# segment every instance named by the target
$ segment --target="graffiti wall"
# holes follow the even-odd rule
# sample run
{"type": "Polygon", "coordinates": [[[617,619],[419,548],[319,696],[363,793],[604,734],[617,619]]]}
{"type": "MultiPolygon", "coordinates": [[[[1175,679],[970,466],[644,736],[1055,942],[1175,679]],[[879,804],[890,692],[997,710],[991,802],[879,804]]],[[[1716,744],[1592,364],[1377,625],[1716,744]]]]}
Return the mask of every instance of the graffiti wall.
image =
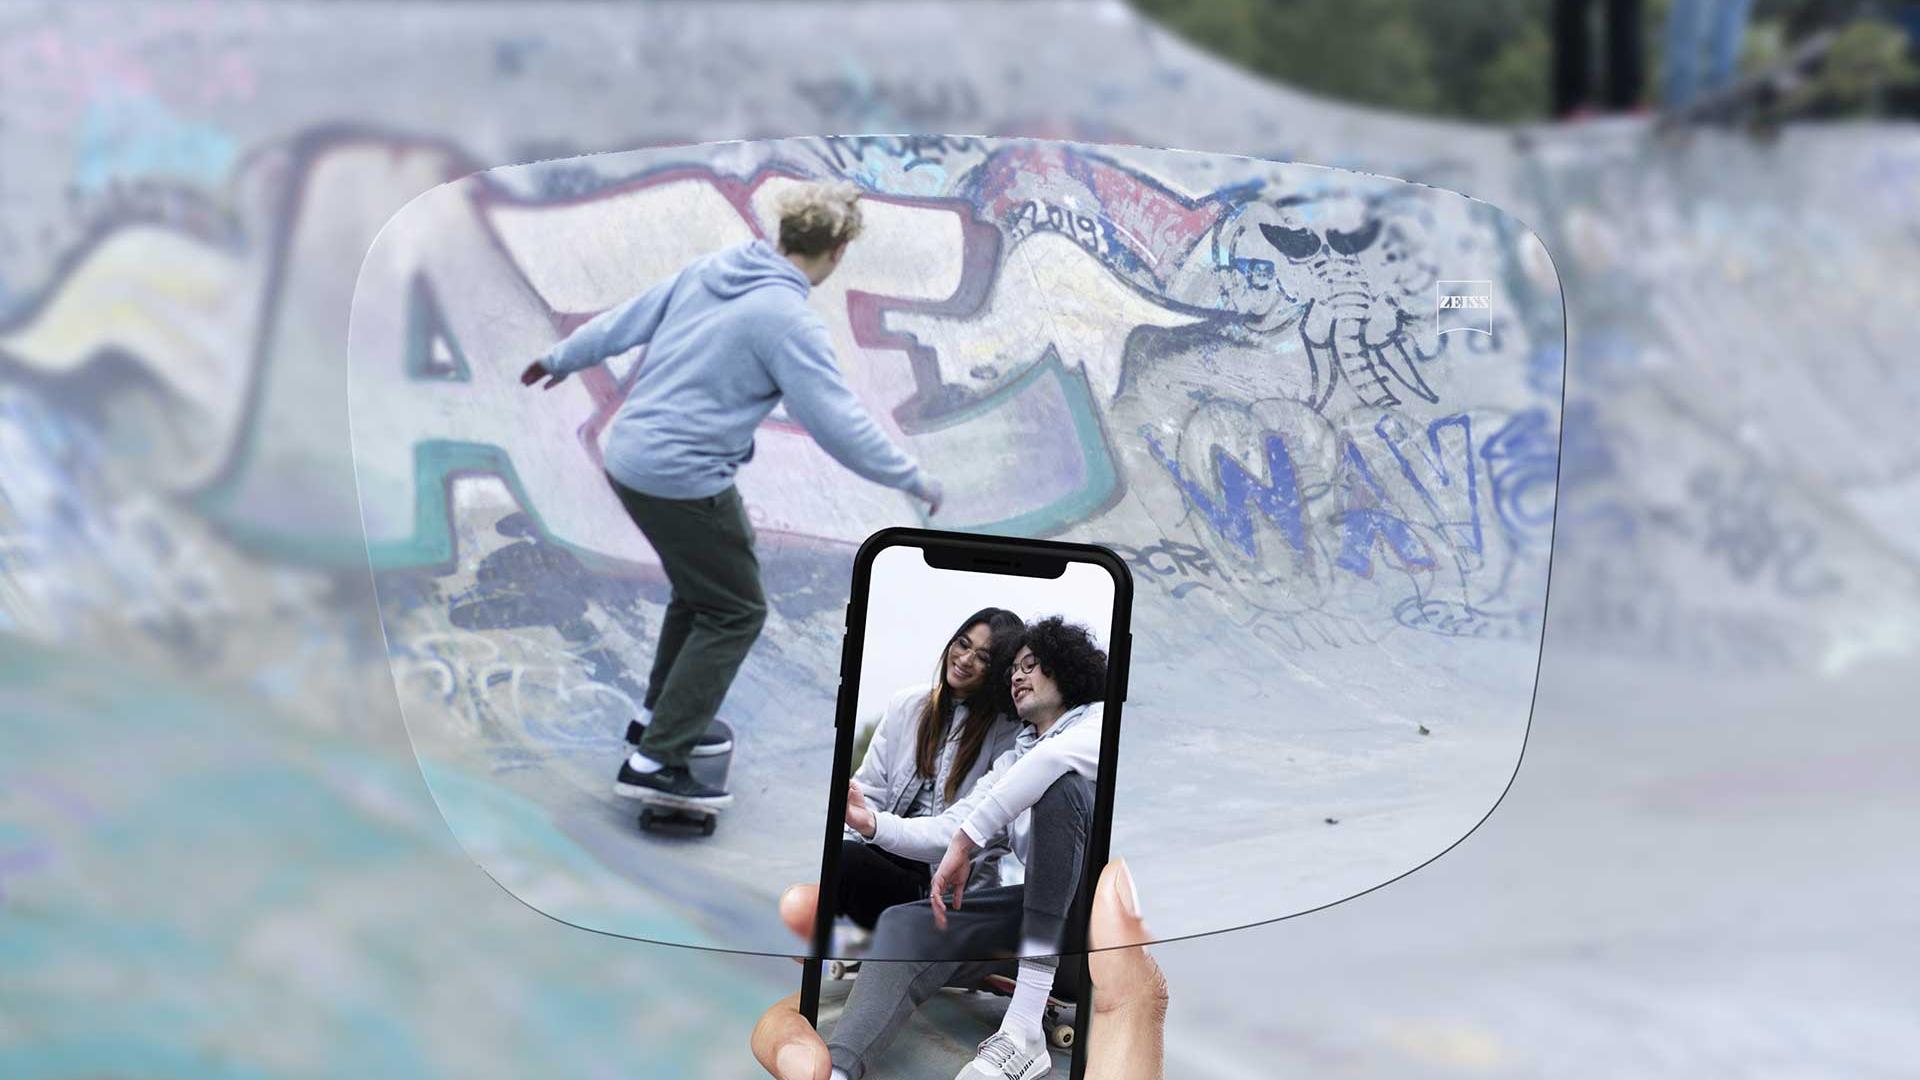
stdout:
{"type": "MultiPolygon", "coordinates": [[[[352,296],[377,230],[415,196],[482,167],[550,159],[469,217],[507,281],[499,308],[532,348],[634,281],[514,255],[512,243],[660,196],[650,179],[561,158],[715,140],[840,133],[797,164],[858,177],[938,240],[923,280],[845,297],[843,347],[892,358],[870,400],[933,456],[944,419],[1024,395],[1064,450],[1105,444],[1127,477],[1154,478],[1156,537],[1128,545],[1141,592],[1172,609],[1245,599],[1284,566],[1297,589],[1252,624],[1262,655],[1355,669],[1417,646],[1499,647],[1518,627],[1498,583],[1543,543],[1541,464],[1553,438],[1519,400],[1484,418],[1450,397],[1446,373],[1474,361],[1473,335],[1430,342],[1386,333],[1392,290],[1339,298],[1292,261],[1314,241],[1382,255],[1394,242],[1340,196],[1235,195],[1230,175],[1150,185],[1128,161],[1060,181],[1081,206],[1046,199],[1047,168],[953,135],[1014,135],[1184,147],[1364,170],[1452,188],[1509,211],[1542,239],[1566,295],[1565,417],[1544,687],[1525,766],[1501,811],[1447,859],[1376,895],[1280,926],[1161,948],[1178,996],[1169,1042],[1180,1076],[1266,1076],[1270,1060],[1384,1076],[1446,1068],[1538,1074],[1754,1065],[1866,1076],[1912,1058],[1911,1031],[1888,1018],[1912,876],[1896,864],[1913,799],[1889,763],[1910,760],[1909,682],[1879,672],[1915,652],[1912,274],[1920,143],[1899,126],[1794,127],[1772,144],[1712,133],[1662,143],[1636,123],[1511,131],[1361,111],[1249,79],[1110,3],[855,5],[180,4],[8,4],[0,8],[0,590],[0,1075],[156,1074],[515,1076],[553,1067],[679,1077],[733,1071],[758,1004],[790,990],[790,964],[716,960],[567,931],[505,900],[449,841],[411,762],[358,517],[347,347],[352,296]],[[1179,387],[1112,358],[1226,365],[1263,347],[1289,358],[1285,406],[1192,400],[1160,416],[1121,407],[1179,387]],[[1032,296],[973,261],[988,246],[1132,322],[1123,337],[1090,323],[1041,350],[1032,296]],[[669,1061],[661,1042],[693,1027],[712,1035],[669,1061]],[[1317,601],[1351,587],[1373,600],[1357,612],[1317,601]]],[[[417,638],[401,692],[462,705],[477,728],[515,722],[513,694],[579,703],[540,734],[499,738],[548,763],[568,739],[603,754],[604,720],[634,692],[618,659],[644,643],[658,589],[593,498],[536,500],[514,486],[568,475],[557,455],[522,467],[511,432],[450,416],[374,494],[382,602],[522,639],[417,638]],[[573,581],[557,601],[517,585],[534,573],[573,581]]],[[[385,331],[413,344],[413,399],[493,390],[465,310],[428,273],[385,331]]],[[[1301,858],[1368,847],[1343,807],[1311,799],[1320,831],[1301,858]]],[[[804,648],[742,678],[750,709],[823,660],[804,648]]],[[[626,377],[619,365],[555,392],[578,426],[626,377]]],[[[1557,357],[1528,354],[1529,394],[1550,399],[1557,357]]],[[[543,451],[591,461],[591,441],[564,430],[543,451]]],[[[845,527],[902,511],[885,501],[849,503],[845,527]]],[[[726,202],[744,194],[697,178],[686,197],[726,202]]],[[[782,579],[797,619],[817,578],[782,579]]],[[[975,521],[1020,512],[974,492],[975,521]]],[[[1044,511],[1066,485],[1021,494],[1044,511]]],[[[581,845],[560,833],[528,858],[581,845]]]]}
{"type": "MultiPolygon", "coordinates": [[[[353,448],[386,633],[415,745],[428,760],[506,782],[642,892],[752,897],[720,908],[761,912],[758,938],[711,942],[774,952],[789,947],[770,900],[812,866],[832,748],[832,708],[853,550],[877,528],[922,522],[905,497],[856,478],[783,412],[760,432],[740,479],[776,610],[725,713],[742,747],[727,832],[695,850],[634,839],[626,806],[607,792],[663,615],[663,575],[605,479],[599,458],[605,428],[646,363],[643,348],[549,392],[523,388],[519,370],[569,328],[669,277],[698,256],[775,230],[775,201],[803,179],[852,176],[867,186],[861,240],[813,297],[858,399],[949,491],[937,527],[1113,544],[1139,572],[1125,754],[1160,763],[1151,783],[1120,783],[1115,827],[1142,877],[1161,883],[1163,934],[1180,936],[1275,918],[1344,898],[1422,864],[1479,822],[1507,784],[1524,738],[1544,607],[1557,451],[1562,308],[1549,260],[1533,235],[1494,208],[1429,188],[1323,168],[1082,144],[990,140],[832,139],[648,151],[487,172],[415,199],[381,232],[358,279],[349,349],[353,448]],[[1372,820],[1366,853],[1328,852],[1339,871],[1298,858],[1326,830],[1311,808],[1331,799],[1372,820]],[[1178,790],[1189,783],[1233,786],[1238,817],[1176,828],[1178,790]],[[597,175],[593,193],[549,197],[554,169],[597,175]],[[717,874],[711,889],[685,889],[685,878],[717,874]],[[1456,294],[1481,297],[1479,308],[1444,306],[1456,294]]],[[[522,855],[497,876],[516,891],[548,893],[582,861],[565,851],[541,868],[522,855]]],[[[494,814],[454,828],[498,838],[512,826],[494,814]]]]}

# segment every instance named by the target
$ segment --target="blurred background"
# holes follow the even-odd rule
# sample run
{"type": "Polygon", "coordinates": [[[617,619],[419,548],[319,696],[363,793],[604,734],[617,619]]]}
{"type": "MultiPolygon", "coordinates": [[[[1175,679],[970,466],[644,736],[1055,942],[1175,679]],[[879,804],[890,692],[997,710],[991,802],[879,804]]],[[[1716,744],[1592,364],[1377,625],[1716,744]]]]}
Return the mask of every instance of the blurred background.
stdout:
{"type": "Polygon", "coordinates": [[[1559,508],[1545,650],[1526,760],[1497,812],[1448,856],[1388,888],[1281,923],[1158,947],[1174,991],[1169,1076],[1898,1076],[1920,1055],[1913,766],[1920,611],[1919,165],[1913,4],[1623,2],[783,3],[0,3],[0,1077],[751,1076],[746,1034],[765,1004],[793,988],[793,964],[605,939],[542,919],[494,887],[456,848],[418,776],[397,709],[358,531],[344,388],[346,317],[361,256],[385,218],[435,183],[495,164],[692,141],[826,133],[1004,134],[1135,142],[1364,169],[1459,190],[1515,213],[1545,241],[1563,282],[1569,322],[1559,508]]]}

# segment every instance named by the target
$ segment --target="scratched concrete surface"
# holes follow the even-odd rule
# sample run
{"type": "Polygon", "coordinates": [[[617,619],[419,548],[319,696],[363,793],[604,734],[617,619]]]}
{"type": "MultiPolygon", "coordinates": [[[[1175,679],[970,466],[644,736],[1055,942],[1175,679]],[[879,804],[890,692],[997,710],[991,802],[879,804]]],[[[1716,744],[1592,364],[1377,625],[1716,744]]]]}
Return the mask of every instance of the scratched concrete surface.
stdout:
{"type": "MultiPolygon", "coordinates": [[[[1275,925],[1159,947],[1176,989],[1168,1036],[1171,1075],[1896,1076],[1916,1057],[1910,761],[1920,444],[1911,430],[1920,142],[1910,124],[1799,126],[1766,144],[1723,133],[1656,142],[1637,120],[1512,131],[1355,110],[1245,78],[1109,5],[930,6],[880,12],[866,5],[12,4],[0,18],[0,631],[6,634],[0,758],[0,1073],[7,1076],[744,1075],[751,1019],[793,982],[792,963],[639,945],[541,920],[486,883],[445,834],[406,743],[360,534],[344,387],[346,314],[370,232],[416,193],[479,167],[640,146],[807,133],[986,132],[1167,145],[1363,169],[1445,186],[1508,209],[1543,239],[1565,291],[1570,335],[1559,512],[1543,677],[1523,770],[1494,818],[1444,859],[1383,891],[1275,925]],[[327,185],[315,170],[372,159],[392,182],[327,185]],[[311,229],[315,192],[363,229],[311,229]]],[[[1361,647],[1334,629],[1303,627],[1302,661],[1361,647]]],[[[426,372],[455,374],[459,358],[423,333],[426,372]]],[[[936,1036],[966,1047],[984,1032],[954,1020],[936,1036]]]]}

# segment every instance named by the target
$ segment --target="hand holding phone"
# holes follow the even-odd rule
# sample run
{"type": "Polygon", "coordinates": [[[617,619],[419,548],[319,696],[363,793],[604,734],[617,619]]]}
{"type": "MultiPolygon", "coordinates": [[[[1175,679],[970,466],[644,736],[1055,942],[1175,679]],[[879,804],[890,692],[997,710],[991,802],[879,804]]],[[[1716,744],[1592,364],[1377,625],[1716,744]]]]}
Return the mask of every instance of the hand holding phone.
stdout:
{"type": "MultiPolygon", "coordinates": [[[[1098,1001],[1091,1022],[1086,1054],[1088,1080],[1162,1080],[1164,1073],[1164,1034],[1170,991],[1161,969],[1143,944],[1152,936],[1140,916],[1136,891],[1124,860],[1115,859],[1102,872],[1093,900],[1087,943],[1095,951],[1087,960],[1098,1001]]],[[[801,1012],[798,992],[770,1006],[751,1033],[751,1049],[763,1069],[780,1080],[827,1080],[831,1067],[828,1051],[816,1029],[801,1012]]],[[[799,938],[810,939],[818,889],[813,885],[794,885],[780,899],[781,918],[799,938]]]]}

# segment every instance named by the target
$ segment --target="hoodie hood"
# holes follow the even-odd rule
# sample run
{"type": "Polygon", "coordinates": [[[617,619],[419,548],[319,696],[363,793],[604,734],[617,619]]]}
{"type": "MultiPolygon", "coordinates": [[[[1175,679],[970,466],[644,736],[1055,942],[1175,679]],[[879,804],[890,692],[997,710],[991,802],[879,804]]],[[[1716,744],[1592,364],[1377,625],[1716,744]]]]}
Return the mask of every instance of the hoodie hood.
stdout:
{"type": "Polygon", "coordinates": [[[711,291],[723,299],[730,299],[760,287],[777,286],[795,289],[803,298],[809,294],[812,285],[793,263],[764,240],[756,239],[717,253],[700,273],[701,282],[711,291]]]}

